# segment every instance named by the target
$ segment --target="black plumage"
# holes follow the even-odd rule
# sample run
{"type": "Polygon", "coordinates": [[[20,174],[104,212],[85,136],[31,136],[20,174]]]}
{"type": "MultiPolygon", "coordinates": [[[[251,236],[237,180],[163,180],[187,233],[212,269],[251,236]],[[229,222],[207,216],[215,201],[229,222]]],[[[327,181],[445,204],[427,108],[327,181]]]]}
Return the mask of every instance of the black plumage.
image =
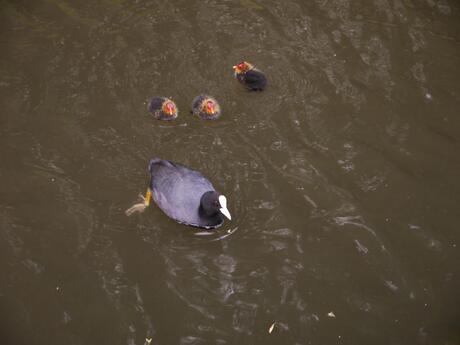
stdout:
{"type": "Polygon", "coordinates": [[[150,101],[148,107],[148,111],[152,114],[155,119],[168,121],[177,118],[178,114],[177,106],[175,104],[171,99],[164,97],[153,97],[150,101]]]}
{"type": "Polygon", "coordinates": [[[205,120],[214,120],[220,117],[221,113],[220,106],[216,99],[210,96],[205,94],[201,94],[194,99],[192,103],[192,114],[200,117],[205,120]]]}
{"type": "Polygon", "coordinates": [[[148,169],[151,177],[148,189],[143,203],[137,204],[126,211],[127,216],[137,211],[142,213],[149,204],[151,198],[166,215],[180,223],[195,227],[210,229],[217,228],[223,224],[223,215],[230,219],[231,217],[226,204],[227,202],[225,197],[216,191],[211,182],[200,173],[181,164],[155,158],[150,160],[148,169]]]}
{"type": "Polygon", "coordinates": [[[237,65],[233,67],[235,71],[235,76],[238,81],[248,89],[252,91],[261,91],[265,89],[267,84],[267,79],[264,73],[256,68],[251,64],[246,62],[242,62],[237,65]]]}

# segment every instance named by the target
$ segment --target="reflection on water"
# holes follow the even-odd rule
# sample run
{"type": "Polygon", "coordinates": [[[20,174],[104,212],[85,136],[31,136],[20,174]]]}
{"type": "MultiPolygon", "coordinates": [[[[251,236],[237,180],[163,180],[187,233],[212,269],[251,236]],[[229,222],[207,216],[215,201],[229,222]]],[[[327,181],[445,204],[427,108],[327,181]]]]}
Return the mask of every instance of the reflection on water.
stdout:
{"type": "Polygon", "coordinates": [[[32,3],[4,1],[0,11],[2,23],[0,73],[2,188],[0,195],[2,334],[5,344],[92,344],[186,344],[401,344],[454,344],[460,341],[457,213],[459,201],[458,117],[459,5],[451,0],[350,2],[346,1],[182,1],[162,2],[102,0],[96,4],[62,0],[45,0],[32,3]],[[123,213],[148,180],[146,165],[152,155],[177,161],[203,172],[227,196],[233,220],[214,233],[196,231],[174,223],[156,208],[127,219],[123,213]],[[252,62],[267,74],[270,82],[266,92],[248,93],[232,78],[232,66],[243,59],[252,62]],[[224,112],[219,122],[202,122],[188,114],[194,96],[207,92],[218,99],[224,112]],[[152,95],[171,96],[179,107],[179,118],[171,124],[152,120],[145,108],[152,95]]]}

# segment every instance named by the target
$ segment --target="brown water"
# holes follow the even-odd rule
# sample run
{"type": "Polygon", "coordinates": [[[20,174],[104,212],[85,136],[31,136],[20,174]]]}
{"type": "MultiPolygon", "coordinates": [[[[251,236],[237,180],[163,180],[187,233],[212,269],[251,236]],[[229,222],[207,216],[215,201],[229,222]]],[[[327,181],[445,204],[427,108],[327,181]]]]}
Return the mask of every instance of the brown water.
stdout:
{"type": "Polygon", "coordinates": [[[100,0],[96,2],[61,0],[1,1],[0,66],[0,186],[0,327],[2,344],[144,344],[149,337],[153,344],[460,344],[460,235],[458,224],[460,201],[460,118],[460,4],[453,0],[336,0],[146,1],[100,0]],[[123,213],[146,187],[148,159],[155,156],[177,161],[203,172],[228,198],[233,220],[209,236],[175,223],[155,207],[128,219],[123,213]],[[267,74],[270,86],[262,93],[248,93],[233,79],[231,66],[245,58],[267,74]],[[192,98],[205,91],[219,99],[224,113],[220,120],[208,124],[188,115],[192,98]],[[172,124],[153,120],[146,112],[147,102],[152,95],[173,96],[181,112],[172,124]]]}

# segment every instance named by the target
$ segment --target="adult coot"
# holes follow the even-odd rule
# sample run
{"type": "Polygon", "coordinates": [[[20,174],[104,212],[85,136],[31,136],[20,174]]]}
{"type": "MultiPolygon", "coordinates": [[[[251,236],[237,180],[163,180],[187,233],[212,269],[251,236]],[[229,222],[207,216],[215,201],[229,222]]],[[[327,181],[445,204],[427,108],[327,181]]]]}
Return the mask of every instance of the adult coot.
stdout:
{"type": "Polygon", "coordinates": [[[266,77],[264,73],[257,69],[251,64],[244,61],[232,67],[234,68],[235,75],[236,79],[248,89],[254,91],[261,91],[265,89],[267,82],[266,77]]]}
{"type": "Polygon", "coordinates": [[[162,211],[175,220],[180,223],[196,227],[210,229],[219,227],[223,222],[222,214],[231,220],[231,216],[227,208],[227,201],[225,196],[218,193],[210,182],[200,173],[180,164],[165,160],[155,158],[150,161],[148,168],[151,176],[149,185],[143,203],[137,204],[125,211],[128,216],[135,212],[143,212],[150,202],[151,197],[162,211]]]}
{"type": "Polygon", "coordinates": [[[171,99],[164,97],[153,97],[149,103],[148,108],[149,112],[153,115],[153,117],[159,120],[172,120],[178,117],[178,113],[177,106],[171,99]]]}
{"type": "Polygon", "coordinates": [[[207,120],[212,120],[216,119],[221,116],[221,112],[220,107],[218,103],[213,97],[203,94],[198,96],[193,100],[192,105],[192,114],[197,115],[201,118],[207,120]]]}

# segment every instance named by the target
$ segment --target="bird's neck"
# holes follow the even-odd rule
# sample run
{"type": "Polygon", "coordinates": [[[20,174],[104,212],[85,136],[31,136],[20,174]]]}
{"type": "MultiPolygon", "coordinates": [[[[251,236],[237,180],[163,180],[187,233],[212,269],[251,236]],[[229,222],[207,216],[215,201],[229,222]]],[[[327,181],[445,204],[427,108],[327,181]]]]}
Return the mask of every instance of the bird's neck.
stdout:
{"type": "Polygon", "coordinates": [[[223,218],[220,212],[219,211],[215,212],[207,212],[202,208],[204,207],[200,206],[199,213],[200,218],[206,221],[207,224],[209,224],[213,225],[221,223],[223,220],[223,218]]]}
{"type": "Polygon", "coordinates": [[[217,210],[217,212],[214,210],[205,209],[201,203],[199,209],[199,214],[201,217],[205,217],[208,218],[213,216],[219,213],[217,210]]]}

